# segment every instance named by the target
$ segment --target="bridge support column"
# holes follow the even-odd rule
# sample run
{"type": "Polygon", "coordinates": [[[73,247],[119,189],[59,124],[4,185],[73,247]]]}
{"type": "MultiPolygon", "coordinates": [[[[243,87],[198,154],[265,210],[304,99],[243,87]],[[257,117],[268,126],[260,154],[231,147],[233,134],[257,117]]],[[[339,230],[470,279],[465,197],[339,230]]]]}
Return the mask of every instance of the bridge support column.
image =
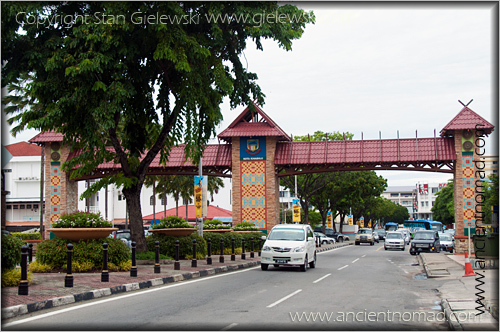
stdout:
{"type": "Polygon", "coordinates": [[[70,213],[76,211],[78,207],[78,186],[76,181],[69,181],[69,174],[62,170],[61,166],[68,157],[71,149],[67,146],[63,146],[60,142],[49,142],[42,146],[45,162],[43,166],[45,176],[44,180],[45,194],[45,210],[44,217],[45,239],[49,239],[51,233],[47,229],[51,227],[51,224],[57,220],[64,213],[70,213]]]}

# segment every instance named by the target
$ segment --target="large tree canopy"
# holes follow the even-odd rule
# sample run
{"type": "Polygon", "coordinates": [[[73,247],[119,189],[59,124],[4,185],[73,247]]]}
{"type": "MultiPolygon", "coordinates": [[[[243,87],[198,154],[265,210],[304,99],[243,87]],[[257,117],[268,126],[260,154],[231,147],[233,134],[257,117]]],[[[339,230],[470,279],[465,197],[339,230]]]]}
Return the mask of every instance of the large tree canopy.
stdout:
{"type": "Polygon", "coordinates": [[[3,102],[10,103],[5,109],[10,116],[10,123],[15,123],[14,134],[30,127],[43,131],[56,130],[64,135],[64,143],[82,152],[64,165],[66,170],[73,169],[72,177],[77,178],[92,172],[97,165],[111,160],[120,163],[122,172],[99,180],[87,194],[94,192],[108,183],[115,183],[123,188],[130,217],[131,233],[139,251],[146,250],[139,197],[148,167],[157,154],[165,161],[172,146],[184,142],[189,156],[198,161],[204,145],[213,134],[222,117],[219,106],[225,96],[229,97],[231,107],[249,104],[253,98],[262,104],[264,95],[256,82],[257,75],[247,70],[239,60],[250,39],[262,50],[261,39],[272,39],[285,50],[290,50],[293,39],[300,38],[307,23],[315,22],[313,14],[291,5],[279,5],[274,2],[70,2],[2,2],[2,87],[9,86],[10,94],[3,102]]]}

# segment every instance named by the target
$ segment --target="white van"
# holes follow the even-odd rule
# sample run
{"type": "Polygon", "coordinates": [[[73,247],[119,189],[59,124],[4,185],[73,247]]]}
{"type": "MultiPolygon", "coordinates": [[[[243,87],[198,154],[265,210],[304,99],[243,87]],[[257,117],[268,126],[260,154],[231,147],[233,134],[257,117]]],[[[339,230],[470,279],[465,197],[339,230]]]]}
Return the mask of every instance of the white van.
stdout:
{"type": "Polygon", "coordinates": [[[310,225],[300,224],[281,224],[273,227],[268,236],[262,248],[261,255],[261,269],[265,271],[268,269],[269,264],[273,264],[274,267],[299,265],[301,271],[306,271],[308,267],[314,268],[316,264],[316,249],[314,235],[310,225]]]}

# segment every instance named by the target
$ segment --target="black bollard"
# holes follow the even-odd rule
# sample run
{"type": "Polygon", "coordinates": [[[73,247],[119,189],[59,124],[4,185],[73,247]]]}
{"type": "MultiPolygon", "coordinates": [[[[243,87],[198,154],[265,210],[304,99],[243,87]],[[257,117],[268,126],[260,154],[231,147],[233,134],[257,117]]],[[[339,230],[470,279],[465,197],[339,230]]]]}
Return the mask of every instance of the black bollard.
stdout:
{"type": "Polygon", "coordinates": [[[154,273],[161,273],[161,269],[159,261],[159,241],[155,241],[155,258],[154,273]]]}
{"type": "Polygon", "coordinates": [[[263,245],[262,242],[262,238],[260,238],[259,241],[259,248],[258,257],[262,256],[261,255],[262,245],[263,245]]]}
{"type": "Polygon", "coordinates": [[[28,254],[29,260],[28,260],[30,264],[32,261],[33,249],[33,245],[34,244],[30,243],[28,245],[28,254]]]}
{"type": "Polygon", "coordinates": [[[220,241],[220,254],[219,261],[220,263],[224,263],[224,251],[223,253],[224,249],[224,239],[221,238],[220,241]]]}
{"type": "Polygon", "coordinates": [[[73,246],[71,243],[67,244],[67,273],[65,277],[65,287],[73,287],[74,281],[74,279],[72,273],[72,260],[73,250],[73,246]]]}
{"type": "Polygon", "coordinates": [[[131,242],[132,256],[132,266],[130,272],[130,277],[137,277],[137,273],[136,258],[136,242],[134,241],[131,242]]]}
{"type": "Polygon", "coordinates": [[[236,239],[232,238],[232,248],[231,261],[235,261],[235,240],[236,239]]]}
{"type": "Polygon", "coordinates": [[[107,243],[103,243],[103,268],[101,276],[101,282],[109,282],[109,274],[107,260],[108,262],[108,245],[107,243]]]}
{"type": "Polygon", "coordinates": [[[250,250],[251,250],[250,254],[250,258],[254,258],[254,238],[252,237],[250,238],[251,242],[250,250]]]}
{"type": "Polygon", "coordinates": [[[197,267],[196,250],[196,241],[197,240],[193,239],[193,256],[191,266],[193,267],[197,267]]]}
{"type": "Polygon", "coordinates": [[[27,277],[27,263],[28,255],[27,250],[28,252],[28,248],[26,245],[22,245],[24,246],[21,246],[21,279],[18,288],[18,295],[28,295],[29,289],[27,277]]]}
{"type": "Polygon", "coordinates": [[[244,260],[246,259],[245,248],[245,240],[246,239],[242,238],[242,250],[241,259],[244,260]]]}
{"type": "Polygon", "coordinates": [[[211,265],[212,264],[211,251],[211,239],[207,239],[207,252],[208,250],[207,257],[207,265],[211,265]]]}
{"type": "Polygon", "coordinates": [[[180,243],[179,240],[176,240],[175,243],[175,255],[174,270],[180,270],[179,253],[179,247],[180,243]]]}

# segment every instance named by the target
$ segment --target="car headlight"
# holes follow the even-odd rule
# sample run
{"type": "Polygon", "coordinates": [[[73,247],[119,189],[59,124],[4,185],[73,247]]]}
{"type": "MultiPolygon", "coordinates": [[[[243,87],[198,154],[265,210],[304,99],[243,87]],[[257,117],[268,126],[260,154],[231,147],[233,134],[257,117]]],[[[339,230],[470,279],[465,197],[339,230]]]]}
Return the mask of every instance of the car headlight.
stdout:
{"type": "Polygon", "coordinates": [[[264,247],[263,245],[262,251],[271,251],[271,247],[270,247],[266,245],[264,247]]]}
{"type": "Polygon", "coordinates": [[[300,246],[295,248],[294,248],[293,252],[302,252],[306,249],[305,248],[304,246],[300,246]]]}

